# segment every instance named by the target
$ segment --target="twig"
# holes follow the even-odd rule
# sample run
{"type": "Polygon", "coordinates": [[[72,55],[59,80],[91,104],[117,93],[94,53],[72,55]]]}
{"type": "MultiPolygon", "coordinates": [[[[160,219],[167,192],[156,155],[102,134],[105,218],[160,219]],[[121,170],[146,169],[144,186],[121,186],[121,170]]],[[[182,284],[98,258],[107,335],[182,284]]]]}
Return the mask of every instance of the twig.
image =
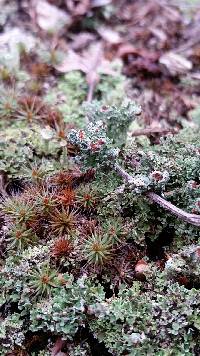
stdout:
{"type": "Polygon", "coordinates": [[[170,128],[162,128],[156,127],[152,128],[148,127],[150,128],[139,129],[132,132],[132,135],[133,137],[145,135],[146,136],[150,136],[150,135],[158,133],[158,134],[165,135],[169,133],[177,133],[177,130],[170,128]]]}
{"type": "MultiPolygon", "coordinates": [[[[153,192],[147,192],[145,195],[153,202],[159,205],[163,208],[167,210],[171,213],[176,216],[180,219],[188,223],[196,226],[200,226],[200,215],[188,213],[169,202],[161,197],[157,194],[153,192]]],[[[129,174],[121,167],[117,164],[115,164],[114,167],[115,170],[118,174],[120,176],[128,183],[134,182],[134,178],[129,174]]]]}
{"type": "Polygon", "coordinates": [[[161,197],[157,194],[153,192],[147,192],[146,195],[151,201],[156,203],[165,209],[169,211],[173,214],[177,216],[179,218],[187,222],[196,226],[200,226],[200,215],[188,213],[177,207],[171,203],[167,201],[161,197]]]}
{"type": "Polygon", "coordinates": [[[126,181],[130,183],[131,182],[133,181],[133,177],[130,175],[121,167],[116,163],[115,162],[114,168],[115,170],[118,174],[120,176],[126,181]]]}
{"type": "Polygon", "coordinates": [[[92,101],[94,92],[99,81],[98,68],[100,63],[102,59],[102,47],[100,44],[97,48],[96,53],[94,53],[93,57],[91,60],[91,65],[86,75],[86,80],[89,86],[87,96],[87,101],[90,102],[92,101]]]}
{"type": "Polygon", "coordinates": [[[88,81],[88,89],[87,98],[87,102],[91,102],[93,99],[94,91],[95,91],[98,80],[97,81],[95,76],[92,80],[88,81]]]}

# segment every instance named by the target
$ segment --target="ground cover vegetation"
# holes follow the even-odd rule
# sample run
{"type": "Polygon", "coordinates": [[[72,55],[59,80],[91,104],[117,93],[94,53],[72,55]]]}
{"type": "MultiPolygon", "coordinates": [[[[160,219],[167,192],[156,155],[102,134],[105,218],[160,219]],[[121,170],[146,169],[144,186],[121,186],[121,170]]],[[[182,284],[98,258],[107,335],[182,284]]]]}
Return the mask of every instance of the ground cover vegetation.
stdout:
{"type": "Polygon", "coordinates": [[[199,49],[198,24],[200,13],[196,2],[185,2],[183,9],[169,1],[52,1],[0,1],[2,12],[0,19],[0,80],[0,323],[0,356],[81,356],[157,355],[161,356],[200,355],[200,146],[199,49]]]}

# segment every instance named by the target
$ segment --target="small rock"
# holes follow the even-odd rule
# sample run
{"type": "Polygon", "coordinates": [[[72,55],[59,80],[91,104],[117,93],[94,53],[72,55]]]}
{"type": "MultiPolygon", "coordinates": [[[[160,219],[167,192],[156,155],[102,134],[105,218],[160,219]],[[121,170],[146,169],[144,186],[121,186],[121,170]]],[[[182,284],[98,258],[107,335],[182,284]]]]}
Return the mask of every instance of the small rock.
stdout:
{"type": "Polygon", "coordinates": [[[149,270],[149,266],[147,262],[142,259],[138,261],[135,267],[135,273],[137,278],[142,279],[145,277],[145,272],[148,272],[149,270]]]}

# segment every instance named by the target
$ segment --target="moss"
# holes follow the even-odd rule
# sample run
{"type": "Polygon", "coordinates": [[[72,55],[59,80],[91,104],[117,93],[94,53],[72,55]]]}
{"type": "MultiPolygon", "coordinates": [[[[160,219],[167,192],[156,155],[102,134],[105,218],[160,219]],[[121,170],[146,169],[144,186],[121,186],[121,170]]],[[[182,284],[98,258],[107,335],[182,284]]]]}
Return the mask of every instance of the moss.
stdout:
{"type": "MultiPolygon", "coordinates": [[[[196,310],[199,305],[199,293],[195,290],[188,291],[188,290],[175,284],[167,284],[164,290],[164,283],[160,290],[141,292],[136,285],[129,289],[122,289],[118,296],[96,307],[92,312],[96,315],[96,319],[92,321],[90,325],[92,330],[100,341],[104,341],[111,353],[121,355],[125,353],[129,355],[163,355],[194,354],[196,351],[197,341],[198,317],[196,310]]],[[[155,289],[157,283],[152,287],[155,289]]]]}
{"type": "MultiPolygon", "coordinates": [[[[86,100],[88,88],[86,81],[83,74],[78,71],[74,71],[64,75],[59,81],[57,86],[55,87],[46,95],[45,100],[50,103],[55,105],[59,105],[59,110],[63,113],[65,122],[68,123],[72,123],[78,125],[79,127],[83,127],[85,123],[84,116],[85,118],[85,111],[83,107],[82,108],[82,103],[86,100]]],[[[121,68],[118,64],[113,67],[116,67],[116,76],[107,76],[100,73],[100,81],[96,88],[95,94],[99,101],[103,101],[104,105],[118,105],[122,102],[124,93],[125,82],[125,78],[121,74],[121,68]]]]}
{"type": "MultiPolygon", "coordinates": [[[[47,173],[59,167],[58,161],[60,158],[63,150],[60,139],[56,137],[56,133],[52,133],[54,135],[48,145],[42,134],[43,132],[41,127],[33,124],[27,128],[26,124],[16,123],[0,132],[0,157],[1,161],[0,165],[0,169],[6,173],[10,177],[27,177],[28,171],[26,168],[36,165],[44,165],[47,173]]],[[[32,169],[29,170],[30,177],[32,169]]]]}
{"type": "MultiPolygon", "coordinates": [[[[43,98],[36,98],[27,91],[26,81],[31,75],[25,75],[23,80],[17,75],[16,91],[12,93],[12,100],[8,99],[6,83],[2,88],[3,97],[0,101],[1,130],[0,137],[0,170],[7,179],[1,191],[1,209],[0,288],[0,307],[1,327],[0,334],[1,354],[6,356],[10,352],[27,352],[33,355],[50,355],[55,339],[61,337],[66,340],[66,348],[70,356],[92,355],[96,347],[112,355],[196,355],[200,353],[198,342],[200,332],[199,311],[199,227],[184,221],[150,201],[148,193],[152,191],[188,213],[199,215],[200,166],[199,159],[199,130],[187,127],[174,137],[168,136],[158,145],[150,145],[149,141],[127,138],[129,126],[134,118],[137,126],[137,116],[140,110],[136,104],[123,100],[125,79],[119,66],[115,78],[101,74],[95,93],[95,101],[86,105],[82,105],[87,96],[88,87],[83,74],[79,72],[72,72],[57,78],[57,83],[45,94],[43,83],[49,87],[48,78],[43,78],[40,84],[43,98]],[[41,333],[47,342],[40,349],[27,347],[31,338],[35,337],[39,345],[41,333]],[[118,175],[117,167],[126,171],[127,183],[118,175]],[[144,263],[147,268],[138,274],[138,265],[144,263]],[[15,181],[22,185],[15,191],[15,181]],[[85,125],[89,117],[90,123],[85,125]],[[20,86],[24,92],[19,92],[20,86]]],[[[51,66],[54,59],[48,55],[44,62],[51,66]]],[[[40,65],[35,67],[36,73],[48,67],[40,65]]],[[[13,73],[3,72],[5,77],[13,73]]],[[[32,58],[27,58],[29,65],[32,58]]]]}

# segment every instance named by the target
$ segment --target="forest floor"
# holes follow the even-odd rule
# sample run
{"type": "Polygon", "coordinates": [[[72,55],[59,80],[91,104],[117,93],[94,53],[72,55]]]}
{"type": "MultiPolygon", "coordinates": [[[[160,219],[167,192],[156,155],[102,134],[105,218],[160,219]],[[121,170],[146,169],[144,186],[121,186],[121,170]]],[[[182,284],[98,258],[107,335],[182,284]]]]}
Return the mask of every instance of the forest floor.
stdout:
{"type": "MultiPolygon", "coordinates": [[[[78,151],[66,141],[70,130],[76,128],[84,141],[85,130],[85,104],[101,103],[103,113],[110,106],[123,107],[123,99],[128,98],[142,108],[142,113],[130,126],[128,132],[128,142],[133,138],[133,145],[119,155],[119,159],[132,174],[137,173],[142,177],[153,173],[157,185],[156,192],[189,213],[200,214],[198,163],[194,160],[199,156],[198,137],[191,138],[190,147],[183,133],[183,146],[178,147],[179,141],[169,141],[169,151],[159,144],[170,134],[175,137],[183,128],[196,130],[200,122],[200,2],[196,0],[126,0],[0,0],[0,167],[1,231],[0,263],[1,269],[0,319],[3,326],[0,332],[0,355],[21,356],[65,356],[151,355],[166,356],[199,355],[198,336],[200,322],[192,319],[191,334],[189,321],[177,342],[177,349],[168,331],[160,336],[153,334],[157,325],[157,309],[152,319],[152,330],[145,317],[149,312],[146,305],[155,307],[155,298],[163,314],[176,305],[159,304],[167,292],[161,286],[164,267],[170,257],[174,258],[184,246],[182,237],[187,237],[187,246],[180,258],[187,260],[187,252],[199,261],[199,231],[196,224],[186,225],[187,219],[176,223],[175,217],[152,205],[144,195],[141,199],[133,198],[134,210],[130,209],[128,192],[119,210],[115,194],[121,183],[120,178],[109,172],[106,186],[101,183],[101,174],[94,183],[95,170],[91,169],[83,172],[71,162],[78,151]],[[108,320],[109,332],[102,323],[101,314],[113,306],[113,315],[117,314],[117,303],[126,299],[125,314],[135,297],[139,300],[137,288],[147,301],[138,313],[144,308],[144,323],[150,330],[148,337],[144,336],[142,323],[138,322],[138,331],[132,332],[132,322],[126,314],[126,321],[120,313],[119,319],[108,320]],[[69,310],[73,310],[71,323],[67,331],[60,322],[63,310],[59,310],[57,319],[53,320],[55,312],[46,322],[45,309],[39,298],[44,298],[45,307],[55,299],[52,308],[60,302],[60,293],[66,293],[61,303],[69,297],[69,310]],[[171,170],[167,160],[174,156],[177,150],[169,185],[167,181],[159,186],[162,167],[171,170]],[[103,246],[106,257],[99,256],[95,262],[90,250],[95,236],[103,246]],[[152,275],[146,279],[145,273],[157,268],[161,278],[155,288],[152,275]],[[112,244],[100,239],[112,230],[114,225],[116,238],[112,244]],[[86,306],[79,305],[83,297],[81,288],[88,293],[86,306]],[[98,296],[96,315],[92,310],[95,292],[98,296]],[[181,344],[186,351],[190,335],[193,340],[188,349],[190,353],[182,353],[181,344]],[[162,348],[167,350],[169,345],[170,353],[162,353],[162,348]],[[130,341],[137,350],[132,353],[130,341]],[[188,198],[188,183],[192,192],[188,198]],[[60,339],[65,332],[67,341],[60,339]],[[144,343],[144,349],[140,349],[139,342],[144,343]],[[68,285],[72,286],[72,295],[69,290],[68,285]],[[105,257],[105,272],[102,262],[105,257]],[[153,153],[158,161],[153,161],[153,153]],[[86,275],[90,277],[84,284],[86,275]],[[115,211],[120,212],[116,219],[115,211]],[[94,262],[94,271],[90,265],[94,262]],[[49,264],[45,265],[48,256],[49,264]]],[[[173,285],[180,285],[180,304],[187,305],[191,300],[191,310],[195,310],[197,296],[190,295],[199,289],[199,276],[191,266],[192,273],[179,274],[173,285]]],[[[187,313],[180,308],[181,319],[171,324],[177,325],[187,313]]],[[[171,319],[162,324],[163,329],[171,323],[171,319]]],[[[90,115],[98,115],[91,105],[90,115]]],[[[169,302],[173,299],[169,287],[169,302]]],[[[178,329],[173,332],[177,337],[178,329]]]]}
{"type": "MultiPolygon", "coordinates": [[[[109,73],[109,63],[117,59],[122,65],[121,69],[126,78],[126,91],[129,97],[140,103],[143,109],[142,121],[144,126],[153,130],[152,136],[158,135],[153,132],[165,129],[177,129],[184,125],[185,120],[191,121],[194,110],[200,105],[199,94],[199,80],[200,46],[199,41],[200,25],[200,11],[198,1],[131,1],[88,0],[78,1],[68,0],[52,1],[5,1],[1,0],[1,27],[0,44],[3,50],[10,40],[10,52],[15,51],[14,47],[17,41],[34,50],[34,46],[38,46],[38,42],[42,43],[44,53],[37,53],[26,59],[24,64],[35,81],[39,81],[38,86],[38,91],[41,95],[48,90],[48,85],[53,86],[60,75],[75,70],[80,70],[84,74],[90,95],[100,78],[95,77],[94,73],[99,71],[109,73]],[[25,37],[31,34],[31,38],[25,37]]],[[[19,65],[15,57],[15,63],[10,63],[11,66],[19,65]]]]}

